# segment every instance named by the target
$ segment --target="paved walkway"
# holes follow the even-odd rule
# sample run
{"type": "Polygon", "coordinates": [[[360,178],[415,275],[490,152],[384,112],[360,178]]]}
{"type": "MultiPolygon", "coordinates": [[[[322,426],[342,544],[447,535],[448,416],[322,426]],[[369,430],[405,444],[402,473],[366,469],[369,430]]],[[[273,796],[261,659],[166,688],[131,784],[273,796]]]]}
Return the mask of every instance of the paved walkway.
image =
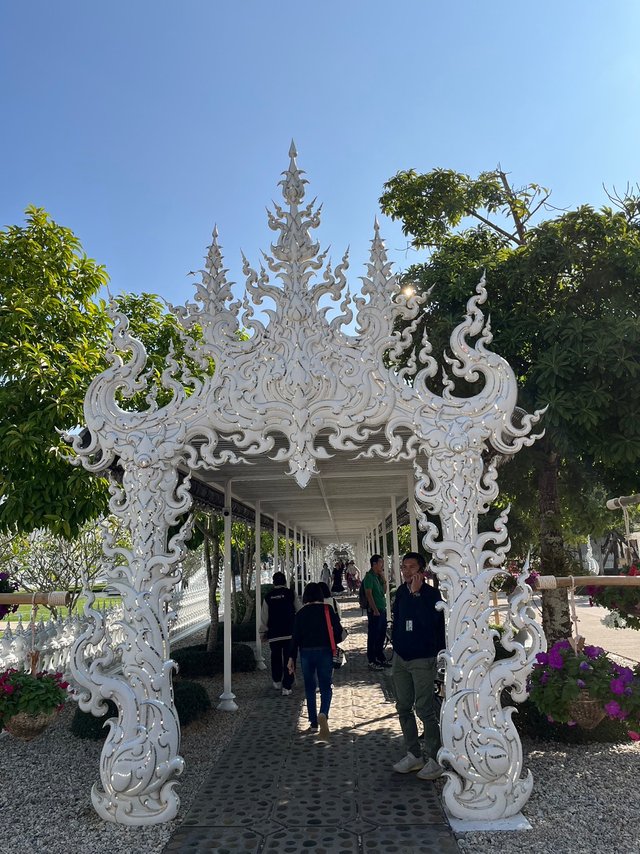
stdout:
{"type": "Polygon", "coordinates": [[[316,736],[303,733],[308,724],[300,676],[291,698],[275,693],[267,670],[264,697],[255,704],[244,725],[210,773],[186,817],[164,850],[165,854],[204,854],[208,852],[271,852],[297,854],[302,851],[348,854],[391,854],[395,852],[438,852],[450,854],[460,851],[444,815],[437,792],[442,784],[418,780],[415,775],[395,775],[390,766],[405,754],[393,698],[389,671],[371,672],[366,668],[366,623],[353,596],[340,601],[343,619],[351,634],[344,645],[348,658],[347,666],[335,672],[334,692],[330,715],[331,744],[319,743],[316,736]]]}

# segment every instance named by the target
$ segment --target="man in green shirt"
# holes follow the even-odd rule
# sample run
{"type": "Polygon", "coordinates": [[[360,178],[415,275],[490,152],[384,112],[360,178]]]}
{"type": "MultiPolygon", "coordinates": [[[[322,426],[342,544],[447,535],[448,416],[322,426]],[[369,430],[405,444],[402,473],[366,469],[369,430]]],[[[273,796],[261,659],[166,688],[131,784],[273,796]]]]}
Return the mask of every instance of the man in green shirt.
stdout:
{"type": "Polygon", "coordinates": [[[380,555],[374,554],[370,559],[370,569],[365,576],[363,584],[367,599],[367,615],[368,619],[367,634],[367,653],[368,665],[370,669],[377,670],[391,666],[384,654],[384,643],[387,626],[386,603],[386,584],[384,574],[384,560],[380,555]]]}

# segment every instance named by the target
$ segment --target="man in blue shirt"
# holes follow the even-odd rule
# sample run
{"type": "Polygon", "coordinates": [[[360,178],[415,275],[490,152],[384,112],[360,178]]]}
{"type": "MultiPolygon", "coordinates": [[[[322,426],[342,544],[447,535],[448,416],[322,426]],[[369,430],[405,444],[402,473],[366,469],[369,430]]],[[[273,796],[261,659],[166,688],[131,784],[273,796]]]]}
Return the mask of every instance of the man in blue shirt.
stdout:
{"type": "Polygon", "coordinates": [[[422,555],[411,551],[405,555],[402,562],[403,583],[397,590],[392,610],[393,616],[392,642],[394,651],[392,669],[396,699],[396,705],[407,751],[407,755],[392,767],[398,773],[417,771],[419,779],[432,780],[440,776],[443,770],[437,761],[437,754],[441,743],[439,726],[434,699],[434,684],[437,668],[437,655],[445,646],[444,614],[435,607],[442,598],[437,590],[425,583],[424,575],[426,563],[422,555]],[[424,758],[418,733],[416,714],[424,725],[424,758]]]}

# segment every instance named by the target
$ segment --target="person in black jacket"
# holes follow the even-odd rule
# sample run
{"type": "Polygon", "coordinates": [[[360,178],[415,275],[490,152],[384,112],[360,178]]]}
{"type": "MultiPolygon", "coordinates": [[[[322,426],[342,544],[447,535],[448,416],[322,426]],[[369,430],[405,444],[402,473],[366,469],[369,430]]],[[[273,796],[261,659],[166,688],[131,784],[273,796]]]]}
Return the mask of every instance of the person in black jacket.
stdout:
{"type": "Polygon", "coordinates": [[[394,652],[392,666],[397,709],[407,751],[406,756],[393,766],[394,771],[402,774],[417,770],[419,779],[432,780],[440,776],[443,770],[437,761],[437,754],[441,743],[439,726],[434,699],[434,684],[437,666],[437,655],[446,646],[445,635],[444,614],[434,606],[441,601],[440,592],[424,582],[425,560],[419,553],[411,552],[405,555],[402,562],[403,583],[397,590],[392,610],[393,616],[392,643],[394,652]],[[424,758],[419,739],[416,714],[424,724],[424,758]]]}
{"type": "Polygon", "coordinates": [[[303,596],[303,608],[296,614],[292,637],[288,670],[293,678],[297,654],[299,649],[308,712],[310,733],[319,731],[320,738],[326,741],[329,737],[328,718],[332,695],[332,684],[333,654],[329,631],[330,624],[335,644],[341,642],[343,632],[339,618],[332,607],[324,603],[323,594],[319,584],[311,582],[306,586],[303,596]],[[316,677],[320,692],[320,712],[317,711],[316,694],[316,677]]]}
{"type": "Polygon", "coordinates": [[[269,640],[271,655],[271,669],[273,685],[276,690],[281,690],[283,696],[291,695],[294,678],[288,671],[287,666],[290,645],[296,611],[300,609],[300,604],[294,592],[287,587],[285,573],[278,571],[273,574],[273,588],[267,592],[263,600],[261,611],[261,623],[260,628],[261,640],[269,640]]]}

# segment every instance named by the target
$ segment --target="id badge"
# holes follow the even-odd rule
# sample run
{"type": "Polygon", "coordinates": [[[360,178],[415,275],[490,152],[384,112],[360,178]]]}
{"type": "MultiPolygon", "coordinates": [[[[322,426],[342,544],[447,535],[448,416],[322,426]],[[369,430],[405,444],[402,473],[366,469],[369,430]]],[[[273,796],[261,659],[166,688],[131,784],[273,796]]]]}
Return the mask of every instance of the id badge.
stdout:
{"type": "Polygon", "coordinates": [[[413,621],[407,618],[406,623],[406,631],[410,633],[413,629],[413,621]]]}

